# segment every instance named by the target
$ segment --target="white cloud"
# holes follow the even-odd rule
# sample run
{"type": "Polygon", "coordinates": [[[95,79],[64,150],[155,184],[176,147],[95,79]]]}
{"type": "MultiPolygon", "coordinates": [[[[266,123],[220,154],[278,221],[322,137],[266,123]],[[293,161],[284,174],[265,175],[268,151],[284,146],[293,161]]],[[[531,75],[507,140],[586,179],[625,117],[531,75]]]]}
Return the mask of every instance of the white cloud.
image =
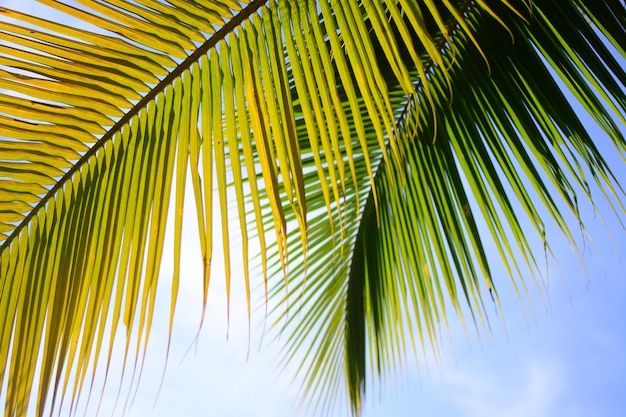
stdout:
{"type": "Polygon", "coordinates": [[[443,385],[447,387],[447,395],[450,401],[455,402],[464,415],[487,417],[491,416],[524,417],[530,416],[537,417],[554,415],[554,408],[560,396],[564,391],[567,385],[565,372],[560,362],[556,359],[541,360],[536,358],[532,358],[519,363],[506,363],[493,362],[497,367],[486,368],[483,360],[482,369],[473,369],[473,373],[465,370],[443,370],[443,385]]]}

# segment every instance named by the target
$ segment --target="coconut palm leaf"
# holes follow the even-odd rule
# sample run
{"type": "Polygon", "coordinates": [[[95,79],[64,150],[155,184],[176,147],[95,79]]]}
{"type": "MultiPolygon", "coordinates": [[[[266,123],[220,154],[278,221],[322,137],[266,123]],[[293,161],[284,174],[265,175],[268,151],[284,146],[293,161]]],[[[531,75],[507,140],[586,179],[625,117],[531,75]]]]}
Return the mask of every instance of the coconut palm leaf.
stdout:
{"type": "MultiPolygon", "coordinates": [[[[606,18],[606,26],[619,24],[621,5],[580,16],[581,4],[556,5],[534,2],[531,26],[510,11],[498,9],[499,21],[477,8],[469,10],[468,19],[481,53],[464,33],[456,33],[454,44],[461,52],[449,56],[443,67],[449,70],[430,73],[430,93],[421,90],[407,102],[398,85],[389,95],[399,98],[396,116],[400,142],[406,144],[404,165],[386,165],[381,154],[375,154],[376,175],[374,183],[365,177],[366,163],[357,157],[350,158],[363,180],[346,192],[345,223],[337,213],[334,220],[345,228],[341,239],[324,218],[309,220],[308,264],[301,263],[302,251],[297,249],[288,268],[291,299],[274,310],[280,336],[288,334],[283,365],[298,363],[304,394],[316,411],[332,411],[347,391],[354,413],[358,413],[365,392],[377,391],[376,381],[390,381],[406,361],[407,351],[415,353],[418,363],[429,345],[439,346],[442,328],[448,328],[447,310],[451,310],[465,322],[487,337],[490,329],[483,294],[498,300],[491,264],[502,262],[521,294],[528,293],[527,282],[543,288],[541,269],[544,252],[552,254],[548,236],[561,232],[575,245],[564,209],[582,226],[577,203],[583,196],[592,201],[590,178],[613,196],[617,211],[623,213],[623,192],[556,80],[575,87],[583,105],[614,142],[617,151],[624,155],[624,72],[589,22],[606,18]],[[533,233],[520,225],[530,223],[543,246],[539,252],[529,244],[533,233]],[[340,239],[340,249],[330,253],[324,248],[340,239]],[[559,39],[570,39],[579,32],[581,42],[564,44],[559,39]],[[297,305],[298,315],[285,310],[284,304],[297,305]],[[499,257],[488,257],[485,241],[499,257]],[[592,50],[605,51],[599,58],[592,50]],[[428,93],[436,105],[430,108],[428,93]]],[[[306,206],[312,211],[324,208],[320,188],[311,186],[306,206]]],[[[272,296],[282,298],[286,289],[278,283],[272,296]]],[[[300,244],[294,232],[291,247],[300,244]]],[[[270,277],[280,272],[277,262],[270,277]]],[[[618,54],[625,55],[622,46],[616,46],[618,54]]],[[[304,169],[315,161],[303,160],[304,169]]],[[[618,28],[612,37],[625,34],[618,28]]]]}
{"type": "Polygon", "coordinates": [[[562,206],[576,215],[579,196],[592,197],[588,180],[596,181],[618,213],[624,214],[623,191],[561,90],[568,88],[624,155],[625,72],[613,54],[624,56],[626,11],[620,1],[442,1],[380,0],[348,1],[75,1],[40,1],[84,24],[70,25],[0,7],[0,315],[0,368],[6,415],[24,415],[32,402],[38,416],[65,406],[73,413],[84,389],[91,386],[101,356],[109,369],[115,341],[124,343],[124,371],[140,374],[153,319],[157,282],[171,277],[160,274],[166,227],[174,227],[170,336],[179,288],[184,193],[188,178],[194,193],[202,254],[204,306],[207,300],[213,245],[224,246],[227,292],[230,287],[230,217],[238,217],[250,316],[250,282],[257,278],[266,282],[274,317],[287,334],[284,363],[304,354],[300,370],[305,398],[329,412],[345,394],[356,414],[372,381],[385,381],[405,360],[408,349],[417,354],[427,342],[436,345],[450,308],[481,332],[489,332],[484,293],[498,299],[490,263],[503,261],[519,288],[541,279],[528,231],[520,228],[520,217],[528,217],[549,251],[548,222],[569,237],[571,233],[562,206]],[[259,246],[261,277],[250,277],[249,243],[259,246]],[[213,217],[222,223],[221,241],[213,242],[213,217]],[[174,223],[167,225],[170,198],[174,203],[174,223]],[[487,256],[486,242],[496,246],[498,256],[487,256]],[[292,314],[288,306],[296,306],[305,314],[292,314]]]}

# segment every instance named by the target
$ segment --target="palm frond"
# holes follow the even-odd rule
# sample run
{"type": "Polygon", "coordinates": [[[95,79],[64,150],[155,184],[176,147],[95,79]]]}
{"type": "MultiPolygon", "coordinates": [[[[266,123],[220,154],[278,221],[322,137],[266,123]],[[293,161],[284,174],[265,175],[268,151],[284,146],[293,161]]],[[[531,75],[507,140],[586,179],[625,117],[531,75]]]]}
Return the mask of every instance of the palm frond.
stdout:
{"type": "Polygon", "coordinates": [[[9,69],[2,72],[3,110],[8,116],[2,116],[3,175],[7,172],[2,193],[7,208],[2,212],[2,315],[6,318],[1,331],[2,379],[8,378],[5,409],[8,415],[24,415],[36,386],[38,415],[69,401],[71,411],[87,379],[94,376],[98,357],[105,353],[109,367],[117,330],[126,335],[124,360],[137,369],[149,338],[170,198],[176,196],[174,268],[172,280],[172,318],[175,307],[179,274],[182,204],[190,156],[191,175],[198,198],[198,216],[204,236],[205,302],[210,268],[212,187],[210,158],[214,147],[220,195],[225,190],[224,142],[221,138],[222,100],[215,92],[223,88],[215,70],[218,61],[209,62],[207,52],[265,3],[257,0],[240,11],[239,3],[181,3],[178,7],[155,4],[156,9],[120,1],[116,7],[90,2],[91,10],[55,2],[46,3],[95,26],[115,33],[90,32],[3,9],[3,15],[42,28],[35,31],[12,21],[2,22],[13,55],[1,62],[9,69]],[[204,138],[203,159],[209,178],[200,191],[199,152],[204,138]],[[211,25],[188,26],[187,15],[210,17],[211,25]],[[202,130],[197,129],[202,107],[202,130]]]}
{"type": "Polygon", "coordinates": [[[250,315],[249,240],[258,242],[268,294],[277,301],[276,318],[287,325],[286,363],[301,351],[305,356],[301,371],[307,397],[330,411],[345,392],[356,414],[360,410],[369,368],[377,378],[402,364],[408,347],[415,352],[427,341],[436,345],[447,304],[488,332],[482,294],[496,289],[483,241],[492,239],[513,278],[538,269],[526,232],[519,227],[519,216],[528,216],[549,249],[539,200],[563,233],[570,234],[556,201],[559,197],[576,215],[578,192],[591,198],[585,169],[614,198],[616,211],[623,213],[623,192],[556,83],[558,76],[624,153],[624,72],[606,43],[624,56],[624,7],[617,1],[571,1],[557,7],[546,1],[277,1],[78,1],[74,4],[45,0],[40,1],[85,23],[83,29],[0,8],[0,152],[0,313],[5,319],[0,330],[0,381],[7,381],[5,415],[24,415],[36,395],[37,416],[68,404],[73,411],[102,354],[108,370],[118,334],[123,334],[124,369],[140,374],[153,316],[160,270],[170,198],[175,204],[170,336],[179,285],[184,192],[188,176],[194,193],[202,254],[204,304],[207,298],[211,269],[214,205],[222,224],[227,290],[230,286],[229,186],[234,187],[250,315]],[[288,314],[285,305],[299,305],[305,315],[288,314]],[[482,218],[489,232],[480,232],[476,218],[482,218]]]}
{"type": "MultiPolygon", "coordinates": [[[[297,361],[304,394],[316,411],[330,412],[347,392],[355,414],[359,412],[364,396],[378,380],[389,381],[405,362],[410,351],[419,362],[433,346],[436,355],[442,330],[448,327],[448,310],[487,337],[491,331],[485,305],[492,296],[500,312],[494,265],[504,264],[522,300],[529,292],[529,282],[543,292],[542,263],[545,254],[553,256],[549,237],[560,232],[575,246],[569,217],[578,219],[574,227],[584,227],[578,212],[578,202],[585,198],[596,208],[589,181],[594,181],[622,219],[624,192],[564,92],[567,85],[623,156],[626,144],[623,133],[625,72],[616,61],[608,40],[623,38],[624,6],[607,1],[595,10],[583,1],[554,5],[549,2],[533,2],[532,12],[520,15],[497,5],[491,10],[469,7],[466,16],[473,38],[458,30],[453,36],[454,45],[446,48],[444,65],[428,73],[428,92],[421,88],[422,78],[415,72],[416,95],[407,97],[392,76],[387,79],[397,121],[398,143],[403,143],[403,165],[389,164],[381,156],[373,158],[375,182],[364,177],[346,195],[344,234],[331,255],[324,248],[339,239],[325,220],[309,219],[308,265],[300,264],[298,249],[290,273],[290,305],[297,305],[297,315],[277,306],[274,312],[278,330],[289,337],[285,348],[284,365],[297,361]],[[542,248],[532,247],[529,242],[539,239],[542,248]],[[521,224],[532,224],[534,229],[523,229],[521,224]],[[599,28],[591,22],[606,22],[599,28]],[[356,201],[367,201],[360,209],[356,201]]],[[[307,206],[314,210],[321,205],[319,193],[307,193],[307,206]]],[[[273,296],[279,300],[285,293],[282,282],[276,281],[273,296]]],[[[351,157],[357,172],[366,173],[364,160],[351,157]]],[[[293,248],[299,244],[294,234],[290,241],[293,248]]],[[[621,45],[614,49],[624,55],[621,45]]],[[[304,170],[312,161],[303,161],[304,170]]]]}

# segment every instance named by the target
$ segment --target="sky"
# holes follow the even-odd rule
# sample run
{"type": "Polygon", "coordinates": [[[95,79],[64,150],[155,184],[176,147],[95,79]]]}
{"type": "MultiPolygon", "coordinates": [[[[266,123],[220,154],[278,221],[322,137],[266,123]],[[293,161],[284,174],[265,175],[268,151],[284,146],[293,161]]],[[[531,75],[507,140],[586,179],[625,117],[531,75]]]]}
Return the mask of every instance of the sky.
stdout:
{"type": "MultiPolygon", "coordinates": [[[[369,401],[364,410],[364,417],[395,416],[621,416],[626,408],[623,392],[626,387],[626,290],[625,269],[617,253],[626,251],[624,232],[615,227],[615,246],[611,242],[598,218],[587,216],[589,229],[597,245],[584,251],[585,274],[577,256],[566,245],[554,246],[566,284],[559,275],[550,278],[549,306],[544,308],[537,297],[533,299],[537,310],[525,317],[516,296],[504,279],[499,285],[507,326],[506,332],[496,318],[492,323],[493,340],[480,342],[474,338],[467,342],[459,322],[452,319],[452,345],[444,343],[441,363],[430,362],[427,369],[407,368],[406,378],[369,401]]],[[[211,291],[209,321],[202,333],[197,354],[190,354],[180,362],[171,361],[156,407],[152,402],[158,383],[145,371],[139,396],[131,409],[128,416],[168,416],[175,415],[198,416],[292,416],[296,409],[297,387],[291,386],[289,370],[275,378],[272,363],[278,352],[277,346],[264,344],[259,353],[253,348],[246,362],[247,332],[241,290],[236,295],[234,306],[239,306],[239,316],[233,311],[229,342],[225,340],[226,323],[223,288],[217,274],[211,291]]],[[[176,340],[179,349],[171,357],[180,359],[194,334],[198,316],[191,306],[200,304],[191,284],[183,290],[179,322],[188,334],[176,340]]],[[[185,240],[183,267],[189,270],[196,258],[194,238],[185,240]]],[[[157,354],[150,367],[154,364],[157,380],[160,374],[162,357],[157,354]]],[[[194,271],[190,270],[187,276],[193,279],[194,271]]]]}
{"type": "MultiPolygon", "coordinates": [[[[548,306],[533,294],[534,311],[523,310],[506,277],[496,282],[505,312],[506,331],[499,316],[492,315],[492,339],[479,340],[471,334],[468,341],[458,320],[451,319],[451,338],[443,338],[441,361],[428,360],[418,368],[409,364],[403,377],[380,393],[372,393],[364,409],[363,417],[394,416],[514,417],[519,416],[623,416],[626,412],[626,299],[626,233],[598,192],[596,202],[612,235],[586,204],[583,208],[583,218],[593,241],[581,239],[582,261],[563,239],[555,235],[551,240],[561,271],[551,262],[548,275],[548,306]]],[[[196,348],[187,352],[196,334],[200,312],[200,253],[194,224],[195,215],[186,216],[182,266],[183,281],[167,371],[160,390],[169,313],[167,285],[160,289],[154,329],[138,393],[125,414],[130,417],[205,416],[240,416],[245,415],[282,417],[297,415],[298,386],[292,382],[293,369],[276,373],[276,359],[280,353],[280,343],[264,341],[258,349],[262,326],[260,314],[253,321],[250,352],[248,356],[248,330],[242,282],[235,283],[228,341],[226,337],[225,289],[218,266],[214,265],[207,318],[196,348]]],[[[622,184],[626,184],[626,164],[594,128],[600,147],[622,184]]],[[[109,387],[104,394],[100,415],[111,415],[116,399],[119,375],[112,368],[109,387]]],[[[2,5],[32,12],[39,8],[29,1],[0,1],[2,5]]],[[[164,256],[163,274],[168,276],[172,269],[171,260],[164,256]]],[[[125,400],[123,395],[115,408],[119,416],[125,400]]],[[[544,247],[535,244],[540,257],[544,247]]],[[[194,209],[190,198],[185,205],[194,209]]],[[[214,261],[222,257],[216,252],[214,261]]]]}
{"type": "MultiPolygon", "coordinates": [[[[567,416],[623,416],[626,406],[626,308],[626,275],[623,257],[626,252],[626,233],[608,214],[610,210],[602,201],[596,200],[612,233],[611,238],[599,217],[587,210],[583,216],[594,243],[587,242],[581,247],[583,262],[564,241],[551,240],[561,271],[551,262],[548,283],[548,305],[544,306],[536,295],[532,299],[536,310],[523,312],[518,299],[506,278],[496,282],[505,312],[506,331],[496,315],[492,315],[492,340],[467,339],[458,320],[451,319],[451,342],[443,342],[440,364],[430,360],[419,368],[409,365],[403,378],[380,394],[372,395],[364,409],[363,417],[404,416],[567,416]]],[[[209,300],[208,324],[201,334],[197,354],[183,355],[195,333],[198,316],[199,296],[193,284],[188,284],[183,288],[181,308],[177,313],[179,329],[168,370],[156,406],[153,402],[162,367],[162,356],[156,353],[144,373],[139,395],[127,415],[132,416],[293,416],[297,408],[297,386],[292,386],[290,370],[276,376],[273,365],[279,351],[277,344],[264,343],[259,353],[254,347],[260,334],[253,326],[252,348],[247,361],[247,330],[242,287],[235,293],[228,342],[225,337],[226,325],[223,285],[216,270],[209,300]]],[[[183,276],[200,280],[194,268],[199,255],[191,224],[184,245],[183,276]]],[[[617,155],[607,152],[610,162],[618,168],[624,164],[617,155]]],[[[167,323],[167,308],[163,308],[162,320],[167,323]]],[[[617,176],[626,182],[623,169],[617,176]]],[[[539,257],[544,249],[537,243],[539,257]]]]}

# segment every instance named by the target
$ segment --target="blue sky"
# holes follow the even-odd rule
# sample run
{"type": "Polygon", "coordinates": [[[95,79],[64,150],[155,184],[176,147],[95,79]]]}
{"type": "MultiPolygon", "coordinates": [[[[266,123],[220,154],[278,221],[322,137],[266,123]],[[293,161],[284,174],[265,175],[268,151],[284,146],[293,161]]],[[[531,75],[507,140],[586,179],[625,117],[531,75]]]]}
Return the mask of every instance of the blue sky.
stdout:
{"type": "MultiPolygon", "coordinates": [[[[418,369],[410,364],[404,376],[381,393],[372,393],[364,410],[364,417],[391,416],[507,416],[623,416],[626,412],[626,297],[626,233],[597,192],[597,203],[613,236],[608,234],[600,218],[585,205],[582,215],[593,242],[581,239],[582,262],[564,240],[555,235],[551,241],[561,271],[551,262],[549,270],[549,305],[544,307],[535,291],[532,299],[535,310],[524,312],[506,276],[496,281],[505,311],[506,332],[496,314],[491,314],[493,339],[479,341],[471,332],[468,342],[458,321],[451,318],[451,338],[443,337],[442,360],[438,364],[431,357],[418,369]]],[[[253,320],[251,347],[248,360],[248,332],[242,281],[235,285],[228,342],[226,338],[225,292],[219,266],[215,266],[206,321],[195,351],[185,354],[196,333],[200,310],[200,257],[194,229],[195,215],[186,218],[182,267],[184,280],[180,295],[173,343],[166,375],[156,403],[163,368],[164,346],[169,318],[168,282],[161,289],[154,330],[139,390],[126,416],[240,416],[245,415],[282,417],[296,414],[299,387],[292,383],[291,369],[277,374],[275,366],[280,344],[264,342],[259,352],[258,346],[262,327],[260,313],[253,320]]],[[[609,162],[622,184],[626,184],[626,165],[597,130],[593,130],[609,162]]],[[[109,416],[116,398],[119,377],[113,364],[109,387],[103,398],[101,415],[109,416]]],[[[41,10],[30,1],[1,2],[19,10],[41,10]]],[[[163,274],[168,276],[172,262],[165,256],[163,274]]],[[[117,407],[118,415],[126,399],[123,394],[117,407]]],[[[537,243],[537,253],[541,259],[543,248],[537,243]]],[[[190,199],[185,206],[194,208],[190,199]]]]}
{"type": "MultiPolygon", "coordinates": [[[[593,244],[588,239],[582,248],[583,262],[565,242],[556,238],[551,241],[562,272],[551,262],[548,283],[548,307],[544,306],[536,293],[531,299],[536,310],[524,312],[506,276],[497,282],[505,312],[506,332],[495,314],[491,315],[493,335],[492,340],[467,339],[458,320],[451,319],[451,339],[444,338],[441,363],[437,363],[430,358],[427,365],[407,367],[405,377],[369,399],[363,417],[424,415],[429,416],[622,416],[626,408],[624,394],[626,387],[626,270],[617,252],[626,253],[626,235],[603,202],[598,199],[598,204],[612,232],[612,239],[599,218],[587,209],[584,216],[593,244]]],[[[128,416],[236,416],[252,414],[256,416],[292,416],[296,409],[298,387],[291,385],[290,370],[276,376],[272,364],[278,353],[278,345],[265,343],[259,354],[254,347],[261,332],[253,332],[253,348],[246,363],[247,333],[242,287],[235,295],[229,342],[225,340],[226,324],[223,286],[217,273],[213,282],[207,326],[202,332],[197,355],[190,354],[179,362],[194,335],[198,316],[199,297],[193,284],[184,288],[178,319],[180,329],[162,390],[155,408],[153,402],[162,363],[159,353],[154,355],[155,381],[146,369],[139,395],[128,416]]],[[[186,242],[184,268],[190,268],[197,259],[194,239],[190,237],[186,242]]],[[[623,167],[623,163],[616,154],[607,153],[616,168],[623,167]]],[[[626,180],[624,169],[617,172],[619,178],[626,180]]],[[[537,243],[538,257],[544,249],[537,243]]],[[[188,277],[194,280],[194,272],[190,270],[188,277]]]]}
{"type": "MultiPolygon", "coordinates": [[[[458,320],[451,318],[451,338],[443,337],[442,360],[437,364],[431,357],[418,368],[409,364],[405,376],[381,392],[371,396],[364,410],[364,417],[421,415],[428,416],[622,416],[626,408],[624,394],[626,387],[626,270],[618,254],[626,251],[626,234],[608,214],[605,219],[612,231],[612,241],[599,218],[588,211],[583,215],[594,244],[587,240],[584,247],[583,262],[565,242],[556,238],[552,242],[561,271],[551,262],[549,269],[548,290],[549,304],[545,307],[535,292],[532,298],[534,314],[525,303],[526,316],[506,276],[497,282],[505,313],[506,331],[496,315],[492,315],[492,340],[479,340],[471,334],[468,342],[458,320]]],[[[170,363],[156,406],[154,400],[162,370],[162,342],[165,333],[156,331],[139,393],[127,416],[242,416],[293,416],[297,408],[297,385],[292,385],[290,369],[277,375],[272,364],[279,353],[279,344],[264,343],[259,354],[257,349],[261,326],[253,326],[252,348],[247,362],[247,329],[242,283],[234,294],[229,341],[225,339],[226,327],[224,287],[217,269],[212,284],[207,323],[201,334],[197,354],[184,354],[195,334],[200,302],[197,286],[188,282],[182,290],[170,363]]],[[[197,283],[200,279],[193,266],[198,264],[198,254],[191,224],[184,248],[183,275],[197,283]]],[[[166,329],[168,311],[166,301],[154,326],[166,329]]],[[[616,155],[612,155],[615,168],[624,165],[616,155]]],[[[602,201],[598,201],[602,213],[611,213],[602,201]]],[[[544,249],[537,243],[538,257],[544,249]]],[[[626,180],[623,169],[618,178],[626,180]]]]}

